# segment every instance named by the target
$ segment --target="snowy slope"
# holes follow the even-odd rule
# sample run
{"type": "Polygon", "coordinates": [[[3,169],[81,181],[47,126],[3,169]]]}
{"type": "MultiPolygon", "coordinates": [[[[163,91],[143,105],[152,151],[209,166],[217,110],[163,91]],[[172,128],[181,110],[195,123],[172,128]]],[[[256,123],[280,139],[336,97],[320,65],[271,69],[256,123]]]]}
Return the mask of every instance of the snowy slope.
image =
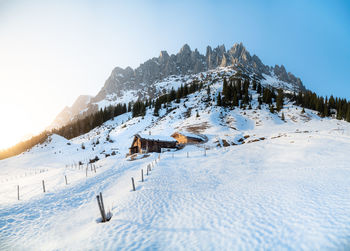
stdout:
{"type": "MultiPolygon", "coordinates": [[[[38,250],[128,250],[132,249],[203,250],[245,250],[258,249],[279,250],[292,249],[296,250],[343,249],[349,248],[350,216],[350,196],[349,167],[350,131],[349,122],[319,118],[315,112],[308,110],[302,115],[301,108],[287,102],[283,110],[287,122],[280,120],[281,114],[270,114],[267,106],[257,109],[256,92],[251,90],[254,101],[251,110],[227,110],[204,101],[207,97],[206,88],[161,111],[159,117],[154,117],[152,109],[143,117],[131,118],[131,114],[123,114],[82,136],[69,140],[54,134],[49,141],[15,157],[0,161],[0,249],[38,250]],[[162,153],[157,164],[158,153],[131,162],[125,156],[136,133],[167,136],[176,131],[205,135],[208,140],[205,144],[188,146],[179,151],[162,153]],[[104,195],[105,208],[113,213],[112,220],[106,223],[97,223],[100,217],[95,196],[100,192],[104,195]],[[100,159],[91,166],[86,170],[86,163],[96,157],[100,159]],[[146,167],[150,163],[153,167],[150,175],[146,177],[146,167]],[[136,191],[132,192],[131,177],[136,180],[136,191]],[[141,168],[145,174],[145,183],[140,181],[141,168]],[[17,184],[20,188],[20,201],[17,200],[17,184]],[[45,180],[46,192],[42,192],[42,180],[45,180]],[[69,180],[66,186],[64,175],[69,180]]],[[[221,80],[205,83],[210,84],[212,101],[222,87],[221,80]]],[[[221,72],[213,71],[211,75],[224,73],[229,68],[223,68],[221,72]]]]}

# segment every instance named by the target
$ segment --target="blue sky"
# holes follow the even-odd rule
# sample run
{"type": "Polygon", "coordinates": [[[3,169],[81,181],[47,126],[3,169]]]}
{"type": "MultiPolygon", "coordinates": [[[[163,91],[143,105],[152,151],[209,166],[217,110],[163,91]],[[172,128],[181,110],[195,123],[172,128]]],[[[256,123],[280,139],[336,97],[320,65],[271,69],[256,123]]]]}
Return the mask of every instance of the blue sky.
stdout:
{"type": "Polygon", "coordinates": [[[0,112],[8,118],[7,130],[0,130],[0,137],[7,135],[14,141],[27,134],[38,132],[47,126],[64,106],[72,104],[77,97],[82,94],[95,95],[103,85],[113,68],[117,66],[125,67],[129,65],[134,68],[149,58],[159,55],[160,50],[166,50],[170,53],[176,53],[186,43],[204,53],[207,45],[215,46],[223,44],[229,49],[235,42],[242,42],[251,54],[257,54],[266,65],[283,64],[287,70],[301,78],[306,87],[322,95],[334,95],[350,99],[350,88],[348,74],[350,67],[350,1],[178,1],[88,1],[0,0],[0,112]],[[26,121],[26,127],[21,126],[20,120],[26,121]]]}

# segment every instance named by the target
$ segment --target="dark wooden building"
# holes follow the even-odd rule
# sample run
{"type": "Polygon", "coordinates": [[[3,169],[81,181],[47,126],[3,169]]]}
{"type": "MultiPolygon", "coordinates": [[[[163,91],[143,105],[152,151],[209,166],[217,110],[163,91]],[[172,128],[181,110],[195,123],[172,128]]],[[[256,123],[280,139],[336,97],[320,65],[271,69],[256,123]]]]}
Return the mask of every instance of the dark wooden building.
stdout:
{"type": "Polygon", "coordinates": [[[146,135],[136,134],[134,137],[131,147],[129,149],[129,154],[139,153],[156,152],[161,152],[162,147],[163,148],[176,148],[177,141],[174,138],[165,136],[150,135],[146,135]]]}

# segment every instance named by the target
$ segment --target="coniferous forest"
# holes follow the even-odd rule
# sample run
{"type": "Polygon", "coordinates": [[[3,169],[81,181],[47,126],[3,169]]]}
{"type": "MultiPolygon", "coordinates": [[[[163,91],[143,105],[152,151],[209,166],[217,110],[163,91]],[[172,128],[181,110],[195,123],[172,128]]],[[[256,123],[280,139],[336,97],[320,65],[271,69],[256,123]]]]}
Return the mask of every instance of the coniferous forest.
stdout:
{"type": "MultiPolygon", "coordinates": [[[[311,91],[307,90],[303,92],[296,93],[286,92],[282,90],[267,86],[263,87],[256,79],[242,78],[233,77],[227,78],[223,78],[222,92],[218,93],[215,104],[226,109],[234,109],[238,107],[242,109],[252,109],[252,93],[249,93],[249,87],[258,94],[258,105],[255,109],[261,109],[264,104],[269,106],[269,110],[273,113],[278,112],[283,108],[284,101],[287,99],[296,105],[313,110],[317,111],[320,117],[325,117],[334,116],[339,120],[345,120],[350,123],[350,102],[345,99],[330,97],[322,97],[311,91]]],[[[159,117],[159,110],[166,107],[170,102],[180,103],[180,100],[204,88],[204,83],[196,80],[191,83],[186,85],[182,85],[176,90],[172,88],[168,93],[162,95],[155,99],[140,100],[127,104],[119,104],[101,109],[97,112],[75,121],[58,129],[54,129],[50,131],[45,131],[35,136],[30,139],[19,143],[7,149],[0,152],[0,159],[2,159],[17,155],[30,149],[37,144],[43,143],[52,134],[57,134],[69,139],[82,135],[99,126],[105,122],[127,112],[131,112],[133,117],[144,116],[147,108],[154,108],[153,114],[159,117]]],[[[210,87],[207,86],[206,91],[208,95],[207,102],[210,101],[210,87]]],[[[281,118],[284,119],[283,113],[281,118]]]]}

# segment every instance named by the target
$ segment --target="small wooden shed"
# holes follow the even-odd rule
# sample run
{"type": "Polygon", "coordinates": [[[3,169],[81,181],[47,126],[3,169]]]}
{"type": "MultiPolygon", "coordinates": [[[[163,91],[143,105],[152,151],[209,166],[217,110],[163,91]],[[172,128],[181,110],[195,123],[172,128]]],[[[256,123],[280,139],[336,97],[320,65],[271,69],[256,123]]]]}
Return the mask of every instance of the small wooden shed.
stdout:
{"type": "Polygon", "coordinates": [[[155,135],[151,135],[136,134],[134,137],[131,147],[129,149],[129,154],[139,153],[156,152],[161,152],[162,147],[163,148],[176,148],[177,141],[174,138],[166,136],[155,135]]]}
{"type": "Polygon", "coordinates": [[[172,134],[171,137],[175,138],[179,144],[194,144],[203,143],[205,140],[206,139],[202,136],[196,134],[185,132],[176,132],[172,134]]]}

